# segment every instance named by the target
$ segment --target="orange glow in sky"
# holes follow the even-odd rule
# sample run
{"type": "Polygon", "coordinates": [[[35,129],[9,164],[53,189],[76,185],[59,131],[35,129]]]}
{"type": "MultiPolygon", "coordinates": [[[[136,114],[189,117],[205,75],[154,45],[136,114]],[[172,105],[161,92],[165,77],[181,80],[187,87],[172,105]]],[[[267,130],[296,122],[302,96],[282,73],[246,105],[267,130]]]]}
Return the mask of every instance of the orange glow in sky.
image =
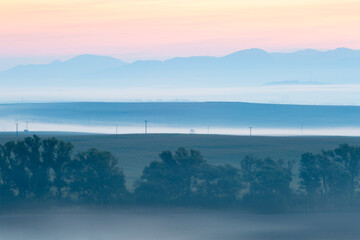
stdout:
{"type": "Polygon", "coordinates": [[[342,47],[360,49],[360,0],[189,0],[0,0],[0,57],[57,56],[74,55],[86,53],[108,55],[124,58],[142,58],[153,57],[164,58],[176,56],[205,55],[222,55],[242,49],[257,47],[271,51],[282,51],[306,48],[328,49],[342,47]]]}

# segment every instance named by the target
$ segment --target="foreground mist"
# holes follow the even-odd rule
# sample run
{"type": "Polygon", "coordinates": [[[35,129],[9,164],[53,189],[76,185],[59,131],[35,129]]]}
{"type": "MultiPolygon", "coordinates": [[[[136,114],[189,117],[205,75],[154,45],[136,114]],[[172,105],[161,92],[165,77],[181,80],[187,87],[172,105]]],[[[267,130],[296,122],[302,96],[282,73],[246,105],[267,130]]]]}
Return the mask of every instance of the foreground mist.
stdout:
{"type": "Polygon", "coordinates": [[[229,240],[236,240],[240,239],[255,240],[309,239],[314,240],[348,240],[359,239],[360,231],[358,224],[360,217],[360,212],[324,213],[300,213],[271,215],[249,214],[237,212],[189,210],[180,209],[164,210],[147,209],[84,211],[77,209],[69,209],[65,210],[55,210],[44,212],[38,212],[4,215],[0,215],[0,239],[6,239],[19,240],[23,239],[34,240],[60,239],[93,240],[105,239],[110,240],[116,239],[147,240],[169,239],[180,240],[216,240],[220,239],[229,240]]]}

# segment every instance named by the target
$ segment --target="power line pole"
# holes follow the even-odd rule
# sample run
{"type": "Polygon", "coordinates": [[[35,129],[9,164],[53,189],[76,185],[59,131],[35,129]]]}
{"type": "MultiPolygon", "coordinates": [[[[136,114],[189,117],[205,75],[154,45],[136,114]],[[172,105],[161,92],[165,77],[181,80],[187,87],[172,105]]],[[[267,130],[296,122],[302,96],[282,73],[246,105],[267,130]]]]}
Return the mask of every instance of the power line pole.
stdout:
{"type": "Polygon", "coordinates": [[[148,122],[146,119],[144,122],[145,131],[145,135],[147,135],[148,122]]]}
{"type": "Polygon", "coordinates": [[[252,128],[254,127],[249,127],[250,132],[250,136],[252,136],[252,128]]]}
{"type": "Polygon", "coordinates": [[[303,135],[303,123],[301,126],[301,135],[303,135]]]}
{"type": "Polygon", "coordinates": [[[16,135],[17,139],[19,134],[18,133],[18,129],[19,123],[16,122],[15,124],[16,126],[16,135]]]}
{"type": "Polygon", "coordinates": [[[116,123],[116,136],[118,133],[118,125],[116,123]]]}

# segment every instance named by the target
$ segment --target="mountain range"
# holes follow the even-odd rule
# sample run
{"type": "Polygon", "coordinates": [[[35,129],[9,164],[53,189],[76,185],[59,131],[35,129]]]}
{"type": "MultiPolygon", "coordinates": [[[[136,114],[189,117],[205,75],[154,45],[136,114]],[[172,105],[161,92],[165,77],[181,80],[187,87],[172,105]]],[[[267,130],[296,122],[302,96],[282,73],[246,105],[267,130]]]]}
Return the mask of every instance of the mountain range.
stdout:
{"type": "Polygon", "coordinates": [[[269,86],[287,84],[360,84],[360,50],[355,50],[344,48],[339,48],[334,50],[322,51],[309,49],[290,53],[270,53],[260,49],[251,49],[239,51],[222,57],[199,56],[195,57],[174,58],[163,61],[150,60],[127,63],[112,57],[92,55],[80,55],[66,61],[55,61],[48,64],[26,65],[20,65],[0,73],[0,82],[3,87],[15,87],[20,85],[27,87],[67,87],[71,86],[88,87],[145,87],[149,86],[156,87],[199,87],[203,86],[210,87],[225,87],[254,86],[265,85],[269,86]]]}

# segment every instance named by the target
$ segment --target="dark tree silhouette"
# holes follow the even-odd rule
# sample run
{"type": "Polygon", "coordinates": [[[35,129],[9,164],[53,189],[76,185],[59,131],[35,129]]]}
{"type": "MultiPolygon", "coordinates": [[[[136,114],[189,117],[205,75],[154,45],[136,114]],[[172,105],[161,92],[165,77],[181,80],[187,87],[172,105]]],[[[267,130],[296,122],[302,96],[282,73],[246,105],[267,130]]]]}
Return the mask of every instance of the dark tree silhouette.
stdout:
{"type": "Polygon", "coordinates": [[[304,189],[307,195],[311,200],[316,201],[320,200],[328,203],[348,198],[352,193],[352,184],[351,177],[349,173],[336,156],[333,151],[323,151],[319,154],[306,153],[302,155],[300,163],[299,176],[302,189],[304,189]]]}
{"type": "Polygon", "coordinates": [[[204,205],[208,204],[225,206],[228,205],[232,205],[236,204],[237,197],[243,186],[238,170],[227,163],[225,166],[213,166],[209,165],[203,168],[201,172],[201,175],[198,180],[197,185],[196,194],[198,195],[200,202],[204,205]]]}
{"type": "Polygon", "coordinates": [[[140,180],[136,184],[135,194],[138,200],[142,202],[154,203],[155,202],[172,204],[175,203],[184,203],[191,202],[193,197],[193,191],[195,179],[199,178],[200,174],[200,169],[206,164],[200,152],[193,150],[188,151],[183,148],[179,148],[174,154],[169,151],[164,151],[159,155],[161,160],[160,162],[152,162],[149,167],[145,168],[140,180]]]}
{"type": "Polygon", "coordinates": [[[274,210],[275,209],[279,210],[286,207],[290,204],[292,196],[292,191],[290,187],[290,183],[292,180],[292,164],[289,162],[285,162],[281,160],[276,161],[269,158],[264,159],[264,160],[251,157],[245,157],[241,163],[242,168],[241,170],[243,179],[248,186],[248,191],[244,194],[243,201],[246,206],[253,208],[274,210]]]}
{"type": "Polygon", "coordinates": [[[356,189],[360,172],[360,147],[358,146],[350,146],[347,144],[343,144],[334,150],[336,156],[335,160],[341,163],[342,165],[347,171],[350,176],[350,184],[351,198],[353,197],[356,189]]]}
{"type": "Polygon", "coordinates": [[[247,185],[249,193],[251,197],[254,196],[255,189],[256,183],[257,172],[259,167],[261,163],[261,160],[256,158],[252,156],[245,156],[242,160],[240,164],[241,166],[241,173],[243,182],[247,185]]]}
{"type": "Polygon", "coordinates": [[[78,203],[97,203],[101,204],[113,202],[114,203],[123,201],[128,194],[125,185],[125,179],[123,174],[117,164],[117,159],[109,152],[91,149],[83,153],[79,153],[73,160],[72,153],[73,145],[53,138],[41,140],[38,136],[33,136],[14,142],[12,141],[0,146],[0,203],[4,204],[28,201],[43,201],[53,199],[60,201],[71,200],[78,203]]]}
{"type": "Polygon", "coordinates": [[[136,183],[135,194],[136,199],[141,203],[152,204],[168,204],[193,205],[200,204],[204,205],[228,202],[235,202],[237,194],[241,185],[237,170],[229,165],[215,167],[206,163],[199,151],[193,150],[188,151],[184,148],[180,148],[174,153],[168,151],[164,151],[159,155],[161,160],[150,163],[144,170],[140,180],[136,183]]]}
{"type": "Polygon", "coordinates": [[[114,203],[120,202],[125,200],[128,194],[125,185],[125,178],[123,172],[118,166],[118,161],[110,152],[104,151],[99,151],[95,149],[91,149],[86,152],[78,154],[71,164],[67,165],[72,168],[70,176],[72,194],[80,199],[84,202],[101,204],[114,203]]]}
{"type": "Polygon", "coordinates": [[[73,155],[73,145],[54,138],[41,140],[37,135],[16,141],[10,141],[0,146],[0,207],[5,206],[32,203],[42,203],[49,201],[60,204],[93,204],[100,205],[129,203],[133,198],[137,204],[146,205],[178,206],[227,207],[241,206],[258,210],[275,211],[287,209],[288,207],[315,206],[323,208],[330,207],[359,206],[358,188],[360,171],[360,147],[343,144],[333,150],[302,154],[299,167],[299,177],[300,189],[296,189],[296,182],[291,189],[293,163],[289,162],[267,158],[263,159],[247,156],[241,161],[241,169],[237,169],[231,165],[215,166],[206,162],[199,151],[180,148],[176,152],[165,151],[159,154],[160,160],[152,162],[144,169],[141,177],[135,184],[134,192],[130,193],[126,188],[124,175],[115,156],[109,152],[93,149],[73,155]]]}

